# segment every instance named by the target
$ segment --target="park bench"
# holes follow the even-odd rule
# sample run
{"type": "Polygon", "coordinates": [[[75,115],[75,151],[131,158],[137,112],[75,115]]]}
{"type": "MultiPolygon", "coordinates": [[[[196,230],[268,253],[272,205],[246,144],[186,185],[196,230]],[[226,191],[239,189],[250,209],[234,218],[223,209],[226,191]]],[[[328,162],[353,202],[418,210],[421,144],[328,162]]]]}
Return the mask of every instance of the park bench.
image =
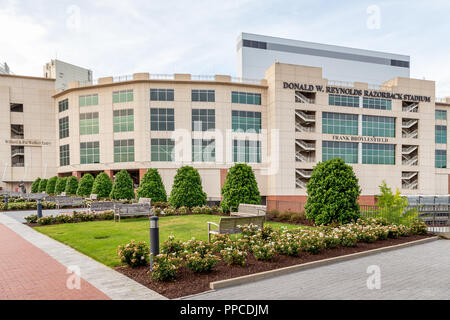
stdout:
{"type": "Polygon", "coordinates": [[[88,198],[85,199],[87,200],[96,201],[98,198],[97,194],[90,194],[90,197],[88,198]]]}
{"type": "Polygon", "coordinates": [[[148,204],[151,208],[151,198],[145,198],[141,197],[140,199],[139,197],[138,203],[141,204],[148,204]]]}
{"type": "Polygon", "coordinates": [[[91,202],[88,206],[89,210],[89,212],[97,212],[110,210],[114,211],[117,204],[121,205],[121,203],[120,202],[112,201],[93,201],[95,202],[91,202]]]}
{"type": "Polygon", "coordinates": [[[148,203],[135,203],[133,204],[117,204],[114,209],[114,221],[116,221],[116,217],[118,217],[118,221],[120,222],[121,217],[145,216],[149,216],[153,214],[151,207],[148,203]]]}
{"type": "Polygon", "coordinates": [[[233,216],[240,216],[244,217],[249,216],[265,216],[267,208],[263,205],[245,204],[239,204],[237,212],[231,212],[230,215],[233,216]]]}
{"type": "Polygon", "coordinates": [[[257,216],[243,216],[223,217],[220,219],[219,224],[212,222],[207,222],[208,226],[208,240],[210,243],[211,235],[224,234],[231,234],[240,233],[241,231],[238,226],[241,226],[251,224],[255,225],[260,229],[264,226],[265,216],[261,215],[257,216]],[[211,229],[211,225],[217,226],[217,229],[211,229]]]}
{"type": "MultiPolygon", "coordinates": [[[[83,199],[84,198],[82,198],[58,196],[56,197],[55,198],[56,208],[59,209],[63,207],[76,207],[80,206],[85,207],[85,203],[83,199]]],[[[47,199],[46,197],[46,201],[48,201],[47,199]]]]}

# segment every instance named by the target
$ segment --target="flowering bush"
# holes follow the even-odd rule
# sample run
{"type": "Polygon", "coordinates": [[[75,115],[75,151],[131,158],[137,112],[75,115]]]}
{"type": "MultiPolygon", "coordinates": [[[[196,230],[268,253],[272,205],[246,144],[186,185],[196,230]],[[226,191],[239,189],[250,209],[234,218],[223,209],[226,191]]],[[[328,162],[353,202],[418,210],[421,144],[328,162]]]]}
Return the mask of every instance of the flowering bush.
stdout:
{"type": "Polygon", "coordinates": [[[252,251],[255,258],[257,260],[269,261],[272,260],[276,252],[275,247],[273,242],[265,243],[261,242],[252,246],[252,251]]]}
{"type": "Polygon", "coordinates": [[[72,222],[73,219],[71,215],[65,214],[60,214],[55,217],[55,222],[60,223],[68,223],[72,222]]]}
{"type": "Polygon", "coordinates": [[[55,219],[52,215],[48,216],[42,217],[38,219],[37,220],[36,222],[41,225],[48,225],[54,223],[55,219]]]}
{"type": "Polygon", "coordinates": [[[228,247],[221,251],[220,253],[225,261],[230,265],[236,265],[245,266],[246,262],[246,260],[247,252],[234,247],[228,247]]]}
{"type": "Polygon", "coordinates": [[[24,218],[27,222],[28,223],[36,223],[37,221],[37,215],[32,215],[28,216],[24,217],[24,218]]]}
{"type": "Polygon", "coordinates": [[[167,255],[165,254],[160,254],[155,256],[153,262],[153,266],[151,275],[155,280],[160,281],[173,281],[176,277],[178,271],[182,265],[182,258],[176,256],[172,254],[167,255]]]}
{"type": "Polygon", "coordinates": [[[346,247],[352,247],[356,245],[357,241],[357,235],[352,232],[351,228],[344,226],[335,229],[335,231],[338,235],[340,240],[340,245],[346,247]]]}
{"type": "Polygon", "coordinates": [[[320,232],[314,231],[306,231],[306,230],[301,233],[300,238],[300,247],[302,251],[314,254],[318,253],[319,251],[325,247],[324,240],[323,242],[324,235],[325,234],[320,232]]]}
{"type": "Polygon", "coordinates": [[[149,253],[149,249],[145,242],[146,241],[139,242],[135,242],[133,239],[130,243],[123,245],[118,246],[118,250],[117,250],[120,260],[125,263],[132,267],[147,265],[148,261],[149,253]]]}
{"type": "Polygon", "coordinates": [[[243,237],[246,238],[250,237],[254,235],[258,232],[259,228],[258,226],[251,223],[247,225],[239,225],[237,226],[240,230],[243,237]]]}
{"type": "Polygon", "coordinates": [[[412,222],[410,226],[411,233],[419,235],[425,235],[428,233],[428,229],[426,224],[423,222],[419,220],[416,220],[412,222]]]}
{"type": "Polygon", "coordinates": [[[192,238],[192,239],[184,243],[184,248],[187,252],[192,253],[198,253],[202,255],[203,256],[213,251],[213,245],[207,242],[206,242],[192,238]]]}
{"type": "Polygon", "coordinates": [[[218,234],[214,236],[212,244],[212,248],[213,252],[220,253],[220,251],[228,247],[232,246],[232,242],[231,237],[229,234],[218,234]]]}
{"type": "Polygon", "coordinates": [[[201,254],[197,252],[193,252],[186,255],[186,265],[191,271],[195,273],[208,272],[212,270],[217,264],[219,262],[219,258],[212,254],[208,253],[204,255],[201,254]]]}
{"type": "Polygon", "coordinates": [[[285,255],[296,256],[297,256],[300,250],[300,238],[298,234],[296,234],[289,232],[286,229],[282,231],[282,232],[279,236],[275,241],[276,244],[275,247],[277,251],[278,252],[285,255]]]}
{"type": "Polygon", "coordinates": [[[267,225],[262,228],[261,229],[259,234],[261,239],[264,240],[269,240],[276,236],[274,229],[269,225],[267,225]]]}
{"type": "Polygon", "coordinates": [[[163,210],[164,211],[164,215],[167,216],[171,216],[176,215],[176,209],[172,207],[168,207],[163,210]]]}
{"type": "Polygon", "coordinates": [[[175,240],[175,236],[169,236],[168,240],[167,240],[162,244],[161,249],[161,253],[166,254],[173,254],[176,256],[180,256],[185,249],[184,243],[180,240],[175,240]]]}
{"type": "Polygon", "coordinates": [[[179,207],[177,210],[178,214],[183,215],[185,215],[189,213],[189,208],[185,206],[181,206],[183,207],[179,207]]]}

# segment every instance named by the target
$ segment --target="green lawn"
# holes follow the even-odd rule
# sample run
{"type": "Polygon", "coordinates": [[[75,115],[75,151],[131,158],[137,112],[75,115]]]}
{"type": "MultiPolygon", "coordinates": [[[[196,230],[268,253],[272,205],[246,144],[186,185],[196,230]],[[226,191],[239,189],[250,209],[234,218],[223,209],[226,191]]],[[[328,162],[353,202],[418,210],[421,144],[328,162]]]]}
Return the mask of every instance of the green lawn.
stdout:
{"type": "MultiPolygon", "coordinates": [[[[77,223],[63,224],[35,227],[36,230],[77,250],[108,266],[116,266],[120,264],[116,251],[118,246],[133,240],[149,242],[149,222],[148,218],[139,218],[137,219],[123,219],[120,223],[112,221],[100,221],[77,223]]],[[[207,240],[207,222],[209,221],[218,223],[220,216],[210,215],[191,215],[187,216],[177,216],[163,217],[159,219],[160,229],[160,242],[167,240],[168,236],[173,235],[178,239],[184,240],[188,240],[194,237],[201,240],[207,240]]],[[[279,223],[275,222],[267,222],[267,224],[277,228],[285,226],[289,229],[297,228],[300,226],[279,223]]]]}

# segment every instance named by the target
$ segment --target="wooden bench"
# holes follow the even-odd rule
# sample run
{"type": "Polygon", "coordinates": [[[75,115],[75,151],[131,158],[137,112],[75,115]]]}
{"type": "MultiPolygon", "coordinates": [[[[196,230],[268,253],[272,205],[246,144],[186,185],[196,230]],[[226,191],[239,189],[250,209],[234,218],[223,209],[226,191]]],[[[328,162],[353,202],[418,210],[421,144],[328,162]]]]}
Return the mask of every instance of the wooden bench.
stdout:
{"type": "Polygon", "coordinates": [[[90,194],[90,197],[88,198],[85,199],[87,200],[96,201],[98,198],[97,194],[90,194]]]}
{"type": "Polygon", "coordinates": [[[237,212],[231,212],[230,215],[233,216],[240,216],[244,217],[249,216],[264,216],[266,215],[267,207],[263,205],[245,204],[239,204],[237,212]]]}
{"type": "Polygon", "coordinates": [[[211,235],[222,234],[231,234],[240,233],[241,231],[238,226],[241,226],[251,224],[258,226],[260,229],[264,226],[265,216],[259,215],[261,216],[233,217],[222,217],[219,222],[219,224],[212,222],[207,222],[208,226],[208,240],[210,243],[211,235]],[[214,225],[218,228],[214,230],[211,229],[211,225],[214,225]]]}
{"type": "Polygon", "coordinates": [[[90,212],[94,212],[111,210],[114,211],[116,205],[121,205],[121,203],[120,202],[112,201],[94,201],[96,202],[92,202],[88,205],[89,211],[90,212]]]}
{"type": "Polygon", "coordinates": [[[124,216],[148,216],[152,215],[152,211],[150,205],[147,203],[142,204],[144,203],[138,204],[140,203],[137,203],[133,204],[116,204],[114,211],[114,221],[116,221],[116,216],[118,217],[118,221],[120,222],[120,218],[124,216]]]}
{"type": "Polygon", "coordinates": [[[64,197],[58,196],[55,198],[56,208],[59,209],[63,207],[79,207],[77,206],[85,207],[85,203],[83,199],[83,198],[68,197],[64,197]]]}
{"type": "Polygon", "coordinates": [[[141,197],[140,199],[139,197],[138,203],[141,204],[148,204],[151,208],[151,198],[145,198],[141,197]]]}

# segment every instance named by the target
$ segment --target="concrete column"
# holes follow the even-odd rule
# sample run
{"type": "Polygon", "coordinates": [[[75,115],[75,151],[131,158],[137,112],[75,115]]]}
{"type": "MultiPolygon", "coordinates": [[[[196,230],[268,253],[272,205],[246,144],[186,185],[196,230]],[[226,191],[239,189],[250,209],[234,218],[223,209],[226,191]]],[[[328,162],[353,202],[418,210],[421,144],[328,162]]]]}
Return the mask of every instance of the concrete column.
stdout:
{"type": "Polygon", "coordinates": [[[113,182],[114,178],[113,170],[104,170],[105,173],[108,174],[108,175],[113,182]]]}
{"type": "Polygon", "coordinates": [[[145,168],[140,168],[139,171],[139,181],[140,183],[144,175],[147,171],[149,169],[145,168]]]}
{"type": "Polygon", "coordinates": [[[73,177],[74,176],[79,180],[80,180],[82,176],[82,172],[80,171],[75,171],[73,172],[72,173],[73,177]]]}

